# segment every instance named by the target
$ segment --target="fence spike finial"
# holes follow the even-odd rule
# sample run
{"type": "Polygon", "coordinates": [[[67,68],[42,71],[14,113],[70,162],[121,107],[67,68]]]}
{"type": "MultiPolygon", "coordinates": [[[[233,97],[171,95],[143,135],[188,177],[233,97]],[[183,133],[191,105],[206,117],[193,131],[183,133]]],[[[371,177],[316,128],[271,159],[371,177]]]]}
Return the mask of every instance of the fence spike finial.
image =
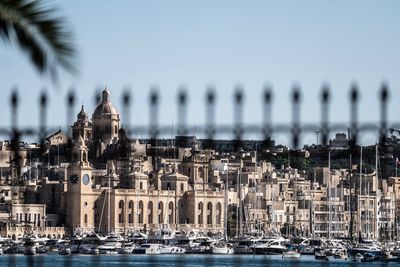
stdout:
{"type": "Polygon", "coordinates": [[[207,149],[213,149],[214,147],[215,128],[215,105],[216,99],[215,90],[214,86],[209,85],[207,89],[205,98],[206,102],[206,125],[205,132],[206,140],[205,144],[207,149]]]}
{"type": "Polygon", "coordinates": [[[272,88],[270,85],[266,85],[265,87],[264,85],[263,100],[263,133],[264,147],[269,147],[270,145],[271,138],[272,134],[272,101],[273,99],[272,88]]]}
{"type": "Polygon", "coordinates": [[[321,127],[318,131],[318,133],[321,133],[322,137],[322,145],[324,146],[328,145],[329,133],[329,112],[330,92],[329,85],[325,84],[322,86],[321,97],[321,127]]]}
{"type": "Polygon", "coordinates": [[[10,96],[11,114],[11,126],[13,131],[15,131],[17,126],[17,111],[19,102],[19,98],[18,94],[17,89],[15,86],[12,90],[11,97],[10,96]]]}
{"type": "Polygon", "coordinates": [[[158,109],[159,99],[158,88],[154,86],[151,89],[149,100],[150,102],[150,114],[149,119],[150,117],[149,127],[150,127],[149,131],[150,139],[150,143],[152,146],[156,146],[156,142],[158,135],[158,109]]]}
{"type": "Polygon", "coordinates": [[[131,90],[129,87],[125,87],[123,90],[122,96],[121,99],[123,109],[124,129],[126,130],[126,134],[129,136],[131,132],[131,122],[130,118],[131,98],[131,90]]]}
{"type": "Polygon", "coordinates": [[[350,132],[351,136],[349,138],[350,142],[350,146],[352,150],[356,149],[356,145],[358,141],[358,113],[357,106],[359,99],[359,95],[358,88],[357,84],[353,83],[351,86],[350,93],[350,113],[351,111],[350,118],[350,132]]]}
{"type": "Polygon", "coordinates": [[[292,142],[293,148],[297,149],[299,145],[300,139],[300,131],[301,133],[300,124],[300,103],[301,97],[300,88],[297,84],[293,86],[292,97],[292,105],[293,103],[292,110],[292,142]]]}
{"type": "Polygon", "coordinates": [[[187,127],[186,123],[187,117],[187,91],[186,87],[182,86],[181,85],[178,89],[177,101],[178,107],[178,120],[177,124],[178,128],[178,135],[183,135],[181,136],[187,135],[187,127]]]}
{"type": "Polygon", "coordinates": [[[380,126],[379,141],[381,144],[385,144],[387,136],[387,106],[389,95],[389,91],[388,86],[386,83],[382,83],[381,89],[380,92],[380,119],[380,126]]]}
{"type": "Polygon", "coordinates": [[[238,85],[235,89],[234,98],[234,145],[236,152],[242,145],[242,141],[243,129],[242,125],[243,121],[243,90],[242,86],[238,85]]]}

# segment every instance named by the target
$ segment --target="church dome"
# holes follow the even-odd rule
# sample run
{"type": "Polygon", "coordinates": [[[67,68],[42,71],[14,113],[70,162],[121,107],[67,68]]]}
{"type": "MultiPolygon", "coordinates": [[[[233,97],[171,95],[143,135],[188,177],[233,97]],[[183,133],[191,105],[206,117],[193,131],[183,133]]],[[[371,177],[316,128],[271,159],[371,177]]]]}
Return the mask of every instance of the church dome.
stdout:
{"type": "Polygon", "coordinates": [[[93,117],[100,117],[103,115],[118,115],[118,113],[116,109],[113,105],[110,100],[110,92],[105,88],[102,93],[102,98],[101,102],[96,108],[93,114],[93,117]]]}

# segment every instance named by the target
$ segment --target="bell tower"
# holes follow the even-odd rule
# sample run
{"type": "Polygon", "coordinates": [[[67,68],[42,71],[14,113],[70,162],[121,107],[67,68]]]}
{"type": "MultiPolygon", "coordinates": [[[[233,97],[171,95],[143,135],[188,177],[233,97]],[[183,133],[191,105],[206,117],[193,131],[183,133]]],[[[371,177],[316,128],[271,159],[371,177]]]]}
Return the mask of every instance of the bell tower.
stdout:
{"type": "Polygon", "coordinates": [[[89,163],[88,158],[88,149],[82,137],[83,136],[79,136],[73,147],[72,152],[72,161],[69,166],[68,171],[68,191],[77,191],[81,192],[86,191],[90,191],[91,187],[91,180],[92,168],[89,163]]]}
{"type": "Polygon", "coordinates": [[[76,122],[72,125],[72,130],[73,140],[77,140],[80,135],[86,141],[88,141],[92,139],[92,123],[89,121],[88,114],[85,112],[83,104],[81,107],[81,111],[78,113],[76,122]]]}
{"type": "Polygon", "coordinates": [[[72,151],[72,161],[69,166],[67,172],[68,176],[67,185],[67,224],[71,230],[78,228],[85,229],[90,228],[91,222],[89,222],[89,216],[88,209],[93,206],[90,194],[92,191],[92,168],[89,163],[88,158],[88,149],[82,136],[79,136],[75,142],[72,151]]]}

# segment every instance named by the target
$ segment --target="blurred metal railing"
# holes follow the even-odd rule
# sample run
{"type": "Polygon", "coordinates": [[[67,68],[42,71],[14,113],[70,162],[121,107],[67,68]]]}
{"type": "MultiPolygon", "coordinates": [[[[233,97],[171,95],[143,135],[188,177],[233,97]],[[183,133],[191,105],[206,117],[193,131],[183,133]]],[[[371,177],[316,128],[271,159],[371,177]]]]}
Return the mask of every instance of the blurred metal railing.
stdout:
{"type": "MultiPolygon", "coordinates": [[[[330,123],[329,112],[331,95],[329,86],[322,86],[320,98],[321,112],[321,122],[307,123],[301,123],[301,91],[298,85],[294,87],[291,94],[292,114],[291,123],[276,123],[272,122],[273,89],[268,87],[264,89],[262,101],[262,121],[256,124],[247,124],[243,118],[244,94],[243,88],[239,87],[235,89],[233,102],[234,112],[234,124],[215,124],[216,100],[216,88],[209,88],[206,92],[205,102],[206,110],[205,118],[207,122],[202,126],[190,126],[187,121],[188,92],[185,88],[179,89],[177,100],[178,118],[175,126],[159,124],[159,116],[160,96],[158,90],[151,88],[149,98],[149,125],[131,125],[130,120],[130,114],[133,103],[131,90],[125,89],[122,94],[122,115],[124,127],[128,134],[147,132],[151,140],[156,140],[161,135],[171,133],[171,127],[176,127],[178,136],[196,132],[206,137],[207,145],[211,147],[216,136],[227,134],[234,136],[235,147],[239,148],[242,140],[246,135],[255,134],[265,141],[277,134],[282,134],[290,136],[292,148],[299,148],[301,136],[305,134],[318,132],[321,136],[321,145],[327,145],[329,140],[329,133],[337,131],[349,130],[352,148],[358,143],[360,132],[375,132],[382,143],[386,139],[389,128],[400,128],[400,123],[389,124],[387,116],[389,93],[388,85],[383,84],[380,89],[380,96],[377,103],[380,107],[380,124],[370,122],[360,123],[358,118],[359,110],[359,90],[356,85],[351,86],[349,97],[350,113],[348,122],[330,123]]],[[[47,125],[48,97],[46,92],[42,92],[39,99],[40,118],[38,128],[30,128],[18,127],[17,118],[19,103],[19,97],[16,89],[12,89],[10,98],[11,116],[11,128],[0,128],[0,135],[11,140],[13,150],[18,152],[21,140],[28,136],[36,138],[43,147],[45,136],[56,131],[47,125]]],[[[67,113],[66,134],[70,134],[70,127],[75,115],[74,108],[76,100],[75,92],[71,90],[67,95],[66,103],[67,113]]],[[[100,103],[100,92],[96,92],[96,100],[100,103]]]]}

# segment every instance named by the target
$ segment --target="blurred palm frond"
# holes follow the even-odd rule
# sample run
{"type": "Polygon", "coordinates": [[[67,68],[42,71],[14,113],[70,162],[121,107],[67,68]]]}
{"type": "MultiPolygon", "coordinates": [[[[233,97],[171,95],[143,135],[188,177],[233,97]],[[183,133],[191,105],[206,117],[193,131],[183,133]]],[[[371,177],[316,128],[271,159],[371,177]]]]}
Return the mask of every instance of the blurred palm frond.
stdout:
{"type": "Polygon", "coordinates": [[[59,66],[71,74],[77,74],[76,50],[74,48],[72,32],[68,31],[64,19],[60,17],[55,17],[56,9],[47,5],[41,0],[2,0],[0,3],[0,37],[7,42],[13,45],[17,45],[21,50],[27,54],[31,62],[41,75],[49,75],[56,82],[58,78],[58,68],[59,66]]]}

